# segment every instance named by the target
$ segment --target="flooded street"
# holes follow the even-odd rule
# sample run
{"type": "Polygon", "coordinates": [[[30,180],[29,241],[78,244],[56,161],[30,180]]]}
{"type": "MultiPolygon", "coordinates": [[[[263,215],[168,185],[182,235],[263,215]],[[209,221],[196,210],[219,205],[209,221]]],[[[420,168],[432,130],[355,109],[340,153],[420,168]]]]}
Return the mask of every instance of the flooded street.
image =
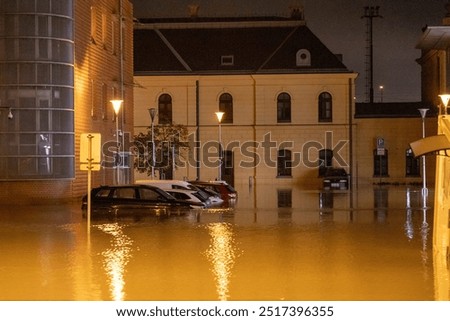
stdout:
{"type": "Polygon", "coordinates": [[[385,188],[381,192],[375,188],[351,196],[347,193],[333,193],[325,195],[318,191],[292,191],[292,206],[280,208],[276,206],[252,207],[256,201],[243,192],[235,209],[216,209],[196,211],[184,216],[163,218],[149,217],[139,221],[125,220],[117,222],[93,221],[89,234],[85,221],[81,216],[80,204],[28,207],[2,208],[0,212],[0,300],[292,300],[448,300],[448,273],[441,274],[433,259],[432,240],[432,207],[425,210],[421,207],[420,187],[409,189],[402,186],[385,188]]]}

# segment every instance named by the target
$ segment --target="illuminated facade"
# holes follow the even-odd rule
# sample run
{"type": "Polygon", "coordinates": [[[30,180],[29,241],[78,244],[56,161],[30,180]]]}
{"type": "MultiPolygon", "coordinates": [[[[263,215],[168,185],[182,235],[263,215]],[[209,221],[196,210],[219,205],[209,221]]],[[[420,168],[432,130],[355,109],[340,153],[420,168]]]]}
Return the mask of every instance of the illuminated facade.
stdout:
{"type": "MultiPolygon", "coordinates": [[[[351,175],[353,185],[394,184],[417,184],[422,181],[420,163],[410,152],[409,142],[422,136],[421,117],[417,109],[423,107],[422,103],[390,103],[354,104],[354,81],[358,74],[347,69],[339,56],[333,53],[309,30],[300,9],[287,18],[204,18],[196,16],[174,19],[142,19],[135,24],[135,104],[135,133],[147,130],[150,123],[147,108],[154,107],[160,110],[157,122],[163,117],[173,122],[187,125],[200,147],[193,154],[198,162],[192,161],[175,172],[175,178],[202,179],[211,180],[218,176],[218,163],[211,142],[218,140],[218,123],[214,112],[221,110],[225,113],[221,125],[221,137],[225,152],[221,177],[242,190],[258,181],[259,194],[264,195],[257,204],[272,206],[285,195],[295,195],[295,189],[318,189],[322,187],[321,166],[343,167],[351,175]],[[377,139],[383,140],[383,150],[377,149],[377,139]],[[264,190],[277,189],[279,193],[264,190]]],[[[430,112],[426,122],[427,132],[431,133],[436,131],[435,119],[430,112]]],[[[428,182],[433,182],[434,163],[429,161],[428,182]]],[[[293,199],[292,207],[301,207],[303,201],[293,199]]]]}
{"type": "Polygon", "coordinates": [[[422,55],[418,61],[422,68],[422,95],[424,100],[432,103],[437,109],[439,114],[437,123],[438,127],[434,137],[430,137],[431,140],[424,140],[418,143],[419,154],[430,155],[426,158],[436,157],[434,215],[434,249],[437,254],[436,261],[440,262],[444,268],[436,271],[445,275],[447,287],[443,288],[439,287],[438,290],[448,300],[449,296],[448,287],[448,261],[450,257],[449,247],[450,245],[450,182],[448,178],[450,177],[450,151],[447,146],[450,146],[450,119],[448,105],[444,105],[441,101],[439,95],[450,93],[450,66],[448,63],[449,59],[450,39],[450,3],[446,5],[447,13],[442,26],[429,26],[425,28],[417,47],[422,50],[422,55]],[[435,140],[435,138],[443,138],[443,140],[435,140]],[[437,143],[431,144],[432,140],[437,143]]]}
{"type": "MultiPolygon", "coordinates": [[[[115,140],[115,120],[109,100],[116,98],[126,101],[119,119],[122,131],[132,124],[132,90],[124,84],[132,84],[132,7],[129,1],[111,1],[103,0],[77,1],[41,0],[13,1],[1,0],[0,5],[0,113],[0,199],[6,202],[16,200],[23,202],[47,199],[67,199],[80,196],[85,192],[86,177],[79,169],[79,137],[82,132],[99,132],[105,140],[115,140]]],[[[96,182],[113,182],[113,170],[105,169],[93,176],[96,182]]],[[[120,169],[124,178],[126,169],[120,169]]]]}
{"type": "Polygon", "coordinates": [[[347,69],[340,56],[332,53],[307,27],[301,11],[297,11],[289,18],[202,18],[194,16],[190,18],[141,20],[136,23],[134,32],[135,46],[134,54],[135,68],[135,133],[146,131],[150,123],[148,108],[153,107],[158,109],[157,124],[170,118],[173,123],[188,125],[194,148],[188,161],[173,174],[176,179],[195,179],[212,180],[218,178],[218,121],[214,112],[220,111],[225,112],[221,124],[221,141],[224,148],[221,177],[241,190],[257,181],[260,195],[267,197],[258,203],[262,205],[274,193],[266,193],[260,188],[291,188],[295,186],[303,188],[317,188],[321,185],[320,164],[327,166],[344,167],[348,173],[352,171],[352,157],[350,141],[354,108],[354,81],[357,74],[347,69]]]}

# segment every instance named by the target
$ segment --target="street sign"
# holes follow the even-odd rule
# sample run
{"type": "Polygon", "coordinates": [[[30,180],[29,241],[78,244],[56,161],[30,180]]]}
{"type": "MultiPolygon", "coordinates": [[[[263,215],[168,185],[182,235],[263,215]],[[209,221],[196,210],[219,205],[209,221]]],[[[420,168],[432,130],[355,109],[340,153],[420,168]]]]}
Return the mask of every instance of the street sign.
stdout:
{"type": "Polygon", "coordinates": [[[90,170],[99,171],[101,162],[101,133],[82,133],[80,139],[80,170],[86,171],[90,170]]]}
{"type": "Polygon", "coordinates": [[[377,137],[377,148],[383,148],[384,150],[385,146],[385,143],[384,138],[381,137],[377,137]]]}
{"type": "Polygon", "coordinates": [[[80,169],[88,172],[87,183],[87,223],[88,233],[90,233],[91,206],[91,174],[93,170],[100,171],[101,153],[101,134],[97,133],[82,133],[80,139],[80,169]]]}
{"type": "Polygon", "coordinates": [[[378,137],[376,138],[377,150],[377,155],[380,156],[384,156],[385,154],[385,143],[384,138],[380,137],[378,137]]]}

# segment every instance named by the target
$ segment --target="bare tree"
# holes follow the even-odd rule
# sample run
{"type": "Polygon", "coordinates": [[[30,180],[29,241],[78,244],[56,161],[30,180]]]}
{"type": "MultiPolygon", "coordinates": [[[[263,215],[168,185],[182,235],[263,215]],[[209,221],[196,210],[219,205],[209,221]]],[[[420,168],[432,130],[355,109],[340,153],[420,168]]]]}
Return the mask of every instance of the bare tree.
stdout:
{"type": "Polygon", "coordinates": [[[154,126],[154,138],[152,139],[151,127],[144,133],[140,133],[134,136],[134,142],[135,151],[134,166],[137,171],[141,173],[146,173],[150,177],[152,173],[152,166],[159,171],[160,176],[164,177],[178,167],[184,163],[190,149],[188,139],[188,130],[186,126],[178,124],[160,124],[154,126]],[[155,147],[155,158],[153,163],[153,142],[155,147]]]}

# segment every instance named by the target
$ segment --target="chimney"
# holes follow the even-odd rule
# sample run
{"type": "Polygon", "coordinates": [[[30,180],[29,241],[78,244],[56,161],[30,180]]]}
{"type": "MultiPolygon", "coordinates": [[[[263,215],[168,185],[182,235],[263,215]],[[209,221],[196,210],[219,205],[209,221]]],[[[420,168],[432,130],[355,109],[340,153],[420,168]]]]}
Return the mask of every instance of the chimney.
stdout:
{"type": "Polygon", "coordinates": [[[198,14],[200,6],[197,4],[190,4],[189,6],[188,4],[189,14],[191,18],[197,18],[198,16],[198,14]]]}
{"type": "Polygon", "coordinates": [[[303,21],[304,19],[304,9],[303,5],[299,4],[295,5],[292,5],[289,7],[291,16],[291,19],[295,20],[299,20],[303,21]]]}

